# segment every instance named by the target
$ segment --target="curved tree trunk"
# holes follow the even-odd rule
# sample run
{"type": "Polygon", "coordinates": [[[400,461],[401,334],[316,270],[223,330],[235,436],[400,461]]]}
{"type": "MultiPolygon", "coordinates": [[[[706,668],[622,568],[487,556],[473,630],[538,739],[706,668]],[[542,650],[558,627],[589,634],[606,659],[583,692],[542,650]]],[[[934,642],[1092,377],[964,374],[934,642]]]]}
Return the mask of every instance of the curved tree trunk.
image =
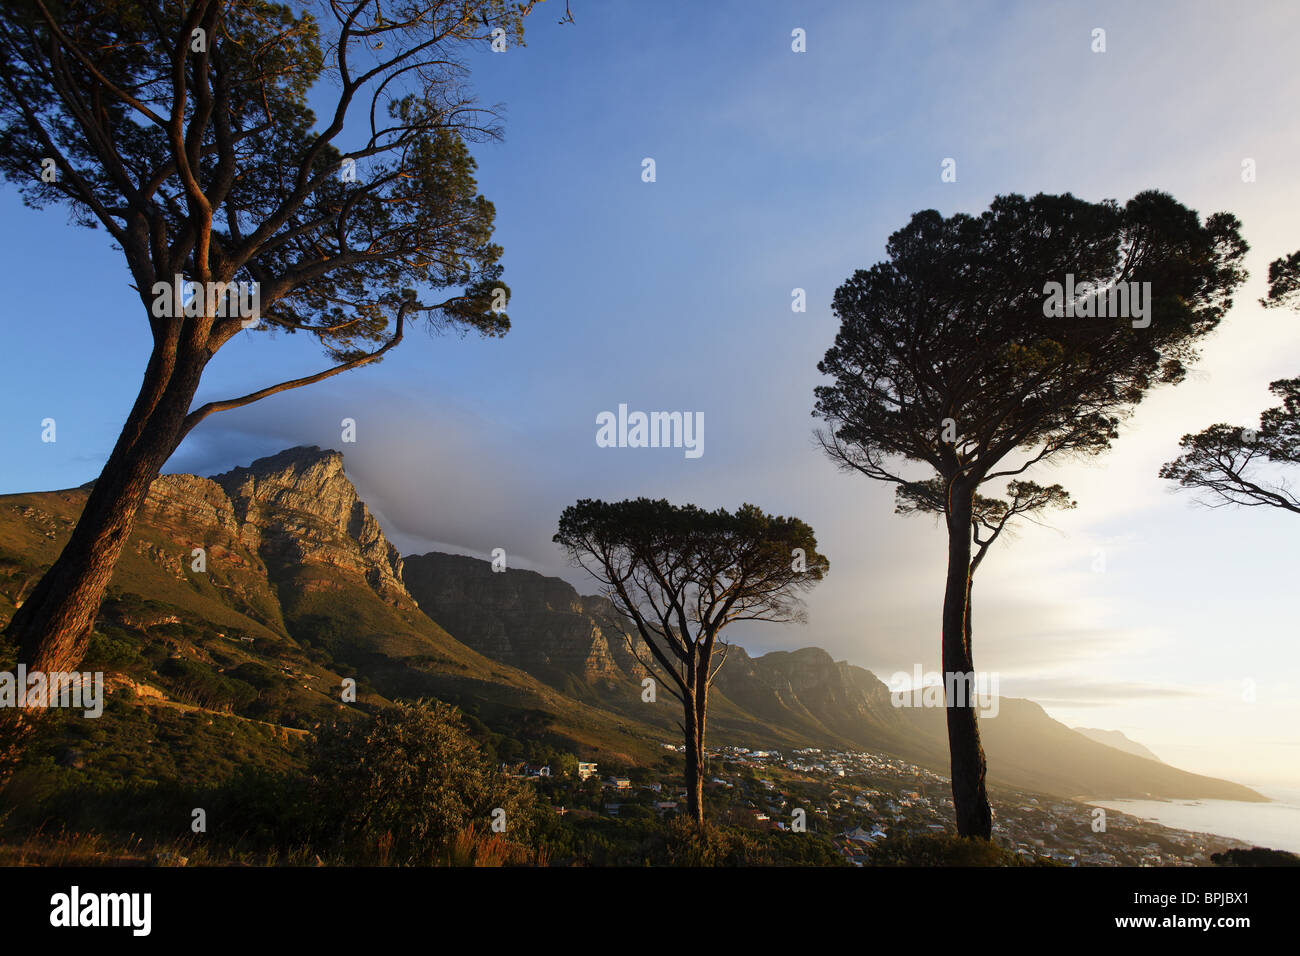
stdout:
{"type": "MultiPolygon", "coordinates": [[[[175,348],[155,348],[136,401],[110,456],[92,489],[69,540],[56,560],[14,614],[4,633],[18,647],[18,659],[30,671],[54,672],[75,670],[84,656],[92,628],[117,563],[133,529],[136,517],[148,494],[149,487],[180,441],[184,421],[200,379],[204,362],[197,358],[177,362],[175,348]]],[[[0,785],[7,779],[43,711],[23,708],[0,712],[0,785]]]]}
{"type": "MultiPolygon", "coordinates": [[[[956,687],[972,691],[976,685],[970,637],[970,611],[973,487],[954,480],[949,487],[946,518],[949,538],[949,557],[942,622],[942,662],[946,691],[956,687]]],[[[959,835],[966,837],[992,838],[992,816],[986,789],[986,764],[978,727],[975,694],[968,692],[948,696],[946,710],[954,806],[959,835]]]]}

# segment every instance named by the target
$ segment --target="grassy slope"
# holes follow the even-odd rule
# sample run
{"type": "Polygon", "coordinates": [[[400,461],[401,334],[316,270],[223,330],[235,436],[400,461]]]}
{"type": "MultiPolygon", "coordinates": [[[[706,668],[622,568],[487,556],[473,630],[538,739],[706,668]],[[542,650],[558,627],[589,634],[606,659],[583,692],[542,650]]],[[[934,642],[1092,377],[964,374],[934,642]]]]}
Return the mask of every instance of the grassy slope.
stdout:
{"type": "MultiPolygon", "coordinates": [[[[273,568],[274,585],[261,558],[230,539],[183,542],[184,533],[147,511],[117,568],[101,628],[141,656],[116,662],[116,669],[144,683],[163,684],[145,653],[179,655],[227,673],[255,663],[288,674],[277,693],[288,696],[280,710],[297,715],[296,726],[306,726],[337,711],[341,678],[355,676],[374,704],[391,697],[430,695],[457,702],[494,728],[514,735],[551,733],[585,755],[643,764],[657,759],[661,742],[676,742],[676,701],[664,693],[655,705],[640,703],[639,688],[574,686],[572,697],[526,673],[472,651],[418,610],[387,605],[364,583],[310,564],[273,568]],[[190,543],[202,543],[222,560],[210,560],[207,574],[192,574],[183,558],[190,543]],[[103,627],[104,620],[124,616],[136,622],[103,627]],[[147,626],[150,618],[182,620],[147,626]]],[[[1249,788],[1192,774],[1095,743],[1052,721],[1030,702],[1006,701],[1002,717],[982,722],[992,781],[1063,795],[1134,795],[1131,781],[1140,780],[1159,796],[1262,800],[1249,788]]],[[[944,771],[946,751],[941,711],[907,709],[897,714],[912,732],[878,721],[887,731],[877,741],[826,715],[836,712],[825,700],[816,714],[803,705],[793,708],[757,684],[724,680],[710,710],[710,734],[714,743],[872,747],[944,771]]],[[[14,597],[28,589],[57,554],[84,502],[85,492],[76,490],[0,496],[0,621],[12,614],[14,597]]],[[[260,762],[276,764],[275,748],[284,745],[268,735],[260,762]]],[[[125,729],[112,746],[129,749],[125,729]]]]}
{"type": "MultiPolygon", "coordinates": [[[[164,647],[169,655],[194,660],[223,675],[249,662],[291,673],[285,709],[318,720],[338,709],[341,678],[352,675],[376,704],[388,697],[430,695],[458,702],[494,728],[541,727],[582,753],[634,761],[652,759],[668,735],[570,700],[525,673],[481,656],[458,642],[418,610],[390,607],[364,584],[311,565],[275,569],[280,578],[273,586],[262,559],[228,537],[192,542],[150,508],[145,510],[113,576],[109,602],[96,630],[142,651],[164,647]],[[189,571],[188,546],[202,543],[210,549],[207,573],[189,571]]],[[[7,620],[20,593],[27,592],[62,547],[85,500],[85,491],[75,490],[0,496],[0,620],[7,620]]],[[[165,683],[143,657],[108,668],[155,686],[165,683]]]]}

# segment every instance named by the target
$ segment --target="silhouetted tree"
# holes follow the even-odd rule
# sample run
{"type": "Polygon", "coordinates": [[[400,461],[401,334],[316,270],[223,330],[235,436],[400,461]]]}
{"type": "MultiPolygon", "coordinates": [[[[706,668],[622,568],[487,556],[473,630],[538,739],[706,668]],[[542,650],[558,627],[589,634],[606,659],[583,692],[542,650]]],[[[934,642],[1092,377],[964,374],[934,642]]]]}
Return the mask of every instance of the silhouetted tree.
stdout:
{"type": "MultiPolygon", "coordinates": [[[[1269,506],[1300,514],[1300,497],[1288,487],[1284,476],[1270,477],[1266,468],[1300,464],[1300,378],[1272,381],[1269,388],[1283,403],[1261,413],[1258,428],[1253,429],[1219,423],[1194,434],[1184,435],[1180,442],[1184,454],[1161,467],[1160,477],[1179,482],[1180,487],[1208,494],[1201,500],[1211,507],[1238,505],[1249,507],[1269,506]]],[[[1300,251],[1270,263],[1268,296],[1260,301],[1266,308],[1300,307],[1300,251]]]]}
{"type": "Polygon", "coordinates": [[[666,501],[641,498],[614,503],[584,499],[563,511],[555,538],[573,561],[603,583],[606,596],[633,622],[649,656],[644,658],[628,640],[642,665],[682,704],[688,812],[697,825],[703,825],[702,786],[708,690],[725,659],[728,645],[717,640],[724,627],[736,621],[792,622],[805,619],[800,595],[823,578],[830,564],[817,550],[813,530],[800,519],[772,516],[747,503],[733,513],[720,509],[710,512],[691,505],[675,506],[666,501]]]}
{"type": "Polygon", "coordinates": [[[1277,866],[1293,867],[1300,866],[1300,856],[1287,851],[1261,847],[1233,848],[1226,851],[1211,854],[1211,861],[1216,865],[1228,867],[1277,866]]]}
{"type": "MultiPolygon", "coordinates": [[[[477,192],[467,141],[499,135],[493,115],[472,105],[459,52],[479,42],[518,42],[532,0],[422,0],[382,5],[376,0],[277,3],[260,0],[16,0],[0,10],[0,169],[32,207],[65,204],[77,224],[103,228],[124,257],[153,340],[139,394],[65,549],[12,618],[6,632],[30,669],[69,670],[79,661],[111,575],[153,479],[187,433],[206,417],[376,361],[402,341],[406,323],[421,315],[428,323],[500,335],[508,331],[499,247],[491,242],[494,206],[477,192]],[[191,407],[204,370],[216,353],[255,318],[259,328],[314,335],[331,362],[323,371],[191,407]],[[320,126],[307,101],[316,90],[328,109],[320,126]],[[249,315],[256,291],[261,314],[249,315]]],[[[10,744],[31,729],[25,720],[8,734],[10,744]]]]}
{"type": "Polygon", "coordinates": [[[991,819],[985,784],[986,766],[976,719],[970,609],[971,574],[1012,519],[1071,503],[1060,485],[1044,486],[1016,478],[1037,464],[1071,455],[1096,455],[1108,448],[1122,420],[1155,384],[1179,382],[1199,340],[1217,325],[1243,275],[1239,264],[1246,250],[1236,218],[1220,212],[1205,221],[1164,193],[1144,192],[1125,204],[1085,202],[1070,195],[1001,196],[980,216],[920,212],[887,243],[887,260],[855,274],[836,291],[833,307],[842,327],[818,368],[835,382],[817,388],[814,414],[828,423],[817,433],[826,454],[842,468],[897,485],[898,511],[943,513],[949,542],[942,624],[942,661],[946,686],[967,689],[946,701],[955,812],[960,835],[990,837],[991,819]],[[1011,478],[1005,500],[979,494],[982,485],[1011,478]],[[927,465],[933,475],[917,480],[901,473],[909,461],[927,465]],[[1124,304],[1137,321],[1114,316],[1124,304]]]}

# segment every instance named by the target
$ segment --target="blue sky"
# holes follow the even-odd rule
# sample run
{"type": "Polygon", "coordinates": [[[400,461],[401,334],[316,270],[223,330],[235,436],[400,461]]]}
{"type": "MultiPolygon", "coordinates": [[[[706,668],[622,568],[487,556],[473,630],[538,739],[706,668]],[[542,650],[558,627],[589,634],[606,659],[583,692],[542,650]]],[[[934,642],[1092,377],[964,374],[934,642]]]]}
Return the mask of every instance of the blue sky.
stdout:
{"type": "MultiPolygon", "coordinates": [[[[539,8],[525,48],[473,56],[474,84],[483,103],[505,103],[505,142],[476,147],[481,190],[496,203],[514,328],[503,340],[414,335],[383,364],[207,420],[181,448],[167,469],[209,474],[298,443],[340,448],[362,493],[404,553],[435,548],[482,555],[503,546],[515,565],[563,575],[590,592],[549,541],[561,508],[580,497],[662,496],[712,507],[749,501],[811,522],[833,567],[810,601],[807,627],[749,629],[740,638],[752,651],[816,644],[882,675],[937,667],[944,536],[930,519],[894,516],[891,490],[836,471],[812,446],[814,368],[837,330],[828,302],[838,283],[881,258],[886,238],[917,210],[980,212],[997,193],[1071,192],[1093,201],[1160,187],[1204,215],[1225,208],[1243,219],[1252,277],[1188,383],[1151,396],[1104,459],[1040,472],[1071,490],[1080,508],[998,547],[975,580],[976,666],[1000,673],[1002,692],[1037,699],[1065,723],[1124,730],[1176,765],[1262,784],[1300,784],[1300,657],[1294,625],[1294,515],[1199,508],[1155,477],[1183,434],[1220,420],[1249,424],[1270,401],[1267,382],[1300,373],[1300,317],[1258,308],[1267,261],[1300,247],[1300,132],[1295,129],[1297,14],[1292,4],[669,3],[579,2],[574,25],[557,26],[558,11],[539,8]],[[594,416],[623,402],[632,409],[704,412],[705,455],[692,461],[679,450],[597,448],[594,416]],[[341,418],[357,419],[357,443],[340,445],[341,418]],[[939,181],[944,158],[957,160],[957,182],[939,181]],[[807,312],[790,311],[793,288],[806,289],[807,312]],[[807,53],[791,52],[793,28],[806,30],[807,53]],[[1256,160],[1258,181],[1241,182],[1242,159],[1256,160]],[[1106,53],[1091,52],[1093,28],[1106,29],[1106,53]],[[643,158],[656,160],[656,182],[641,181],[643,158]]],[[[103,233],[70,228],[62,211],[30,212],[9,186],[0,188],[0,264],[11,301],[0,329],[0,362],[9,414],[0,419],[0,493],[77,485],[96,476],[134,396],[148,350],[147,328],[122,263],[103,233]],[[57,419],[58,442],[40,443],[42,418],[57,419]]],[[[198,400],[226,397],[319,368],[324,357],[305,340],[245,332],[212,363],[198,400]]]]}

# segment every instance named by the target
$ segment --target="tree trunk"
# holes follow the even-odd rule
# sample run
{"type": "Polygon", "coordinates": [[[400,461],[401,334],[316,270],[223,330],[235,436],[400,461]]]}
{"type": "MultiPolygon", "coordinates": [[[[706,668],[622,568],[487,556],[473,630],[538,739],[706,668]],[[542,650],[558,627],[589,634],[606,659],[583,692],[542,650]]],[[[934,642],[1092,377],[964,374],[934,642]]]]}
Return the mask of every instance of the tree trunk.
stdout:
{"type": "MultiPolygon", "coordinates": [[[[174,350],[155,349],[136,401],[111,454],[90,493],[68,543],[13,616],[4,633],[18,647],[18,659],[31,672],[74,671],[85,654],[90,633],[116,565],[126,545],[151,484],[179,442],[183,425],[205,364],[200,358],[177,363],[174,350]]],[[[0,785],[10,776],[23,746],[35,728],[42,710],[23,708],[0,713],[0,785]]]]}
{"type": "Polygon", "coordinates": [[[703,751],[702,746],[701,717],[696,710],[694,694],[687,694],[684,708],[685,722],[685,743],[686,749],[685,772],[688,814],[697,827],[703,828],[703,751]]]}
{"type": "Polygon", "coordinates": [[[706,657],[701,664],[701,671],[697,678],[695,715],[696,721],[696,741],[695,745],[697,752],[698,777],[696,785],[698,811],[696,815],[696,824],[702,828],[704,823],[702,794],[703,780],[707,767],[707,758],[705,748],[705,732],[707,715],[708,673],[708,661],[706,657]]]}
{"type": "Polygon", "coordinates": [[[703,801],[703,781],[706,760],[704,746],[705,735],[710,649],[694,648],[686,665],[686,685],[683,697],[686,756],[686,766],[685,770],[688,813],[697,827],[702,828],[704,824],[703,801]]]}
{"type": "MultiPolygon", "coordinates": [[[[972,689],[976,686],[970,638],[970,599],[972,543],[972,515],[974,487],[954,480],[949,486],[946,514],[949,539],[949,558],[942,623],[942,661],[946,691],[955,687],[972,689]]],[[[953,798],[958,831],[961,836],[990,839],[992,834],[992,816],[986,789],[986,762],[980,739],[974,693],[947,696],[946,706],[953,798]]]]}

